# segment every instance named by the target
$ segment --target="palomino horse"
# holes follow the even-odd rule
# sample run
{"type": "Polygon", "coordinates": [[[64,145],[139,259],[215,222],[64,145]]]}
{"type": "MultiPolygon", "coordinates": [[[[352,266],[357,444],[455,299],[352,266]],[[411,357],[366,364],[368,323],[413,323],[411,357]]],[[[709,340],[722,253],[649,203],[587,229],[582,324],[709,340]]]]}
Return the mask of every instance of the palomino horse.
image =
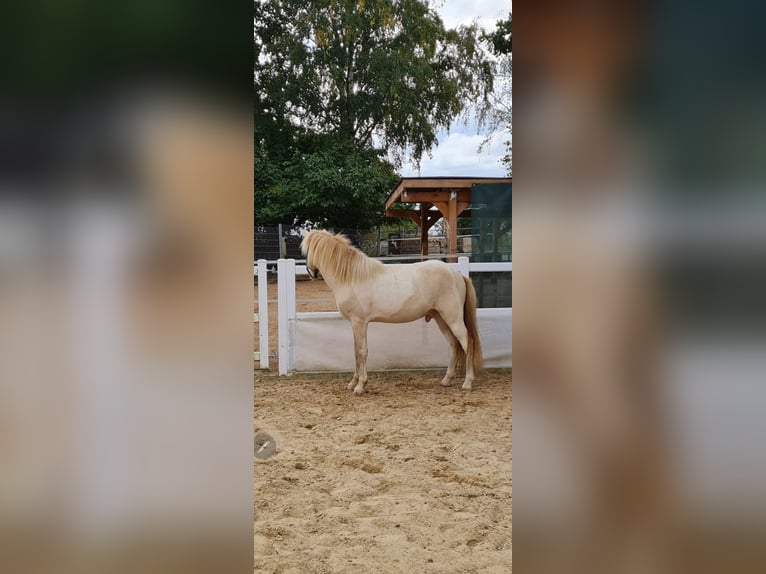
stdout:
{"type": "Polygon", "coordinates": [[[346,236],[333,234],[323,230],[317,230],[306,233],[300,246],[307,259],[306,263],[309,276],[314,280],[321,274],[332,291],[341,315],[351,323],[354,337],[356,369],[348,388],[358,395],[364,393],[367,380],[367,327],[369,322],[402,323],[413,321],[423,317],[435,319],[451,350],[449,365],[441,384],[449,387],[459,361],[465,364],[464,390],[470,390],[475,373],[482,368],[482,354],[477,326],[475,290],[470,280],[441,261],[430,261],[400,265],[384,265],[379,261],[370,258],[351,245],[346,236]]]}

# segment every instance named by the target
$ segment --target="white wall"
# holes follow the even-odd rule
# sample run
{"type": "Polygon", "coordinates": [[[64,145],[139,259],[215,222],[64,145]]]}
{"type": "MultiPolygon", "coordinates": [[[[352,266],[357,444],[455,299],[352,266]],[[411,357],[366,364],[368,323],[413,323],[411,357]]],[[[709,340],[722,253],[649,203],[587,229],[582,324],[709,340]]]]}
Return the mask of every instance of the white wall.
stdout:
{"type": "MultiPolygon", "coordinates": [[[[424,368],[446,368],[449,356],[449,348],[435,321],[426,323],[424,318],[410,323],[398,324],[370,323],[368,333],[368,370],[424,368]]],[[[298,313],[294,322],[295,352],[293,371],[354,371],[353,337],[350,324],[336,312],[312,313],[298,313]]],[[[511,368],[512,344],[512,308],[497,309],[477,309],[477,315],[485,366],[492,368],[511,368]]]]}

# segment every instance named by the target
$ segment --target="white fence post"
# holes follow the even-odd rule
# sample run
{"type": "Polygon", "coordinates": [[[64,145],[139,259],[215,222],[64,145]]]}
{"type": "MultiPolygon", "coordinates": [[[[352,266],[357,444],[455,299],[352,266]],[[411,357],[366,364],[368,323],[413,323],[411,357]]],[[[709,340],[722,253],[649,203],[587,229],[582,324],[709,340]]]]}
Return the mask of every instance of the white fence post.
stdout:
{"type": "Polygon", "coordinates": [[[265,259],[259,259],[257,263],[258,273],[258,297],[259,319],[259,351],[260,369],[269,369],[269,325],[267,275],[267,263],[265,259]]]}
{"type": "Polygon", "coordinates": [[[469,258],[465,256],[459,256],[457,263],[458,269],[464,277],[469,277],[469,258]]]}
{"type": "Polygon", "coordinates": [[[295,274],[295,260],[278,259],[277,263],[278,277],[278,326],[279,348],[279,375],[286,375],[294,366],[293,323],[296,315],[295,274]]]}
{"type": "Polygon", "coordinates": [[[287,356],[288,362],[288,372],[294,371],[295,363],[295,324],[297,307],[296,300],[296,263],[294,259],[287,259],[288,278],[286,287],[287,291],[287,314],[288,352],[287,356]]]}

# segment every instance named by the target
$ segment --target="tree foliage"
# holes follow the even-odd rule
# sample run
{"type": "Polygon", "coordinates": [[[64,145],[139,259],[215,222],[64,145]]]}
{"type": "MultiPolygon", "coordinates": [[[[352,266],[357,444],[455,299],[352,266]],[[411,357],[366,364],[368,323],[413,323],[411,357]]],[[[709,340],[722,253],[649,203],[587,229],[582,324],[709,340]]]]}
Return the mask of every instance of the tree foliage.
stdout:
{"type": "Polygon", "coordinates": [[[256,199],[256,215],[265,221],[288,217],[347,227],[381,220],[384,200],[395,180],[395,168],[407,157],[417,162],[437,144],[437,131],[447,128],[468,105],[487,101],[493,82],[491,63],[481,45],[480,29],[473,25],[448,30],[427,0],[259,0],[255,1],[256,199]]]}
{"type": "Polygon", "coordinates": [[[255,150],[255,197],[256,221],[263,225],[313,223],[328,227],[347,228],[370,228],[380,223],[384,217],[384,200],[397,178],[392,165],[381,158],[376,150],[365,150],[331,136],[314,137],[314,147],[303,141],[305,147],[295,146],[282,156],[273,157],[265,150],[255,150]]]}
{"type": "Polygon", "coordinates": [[[488,44],[490,50],[496,59],[493,64],[495,79],[495,89],[484,106],[479,106],[480,121],[486,122],[492,132],[482,145],[487,145],[499,136],[504,138],[506,153],[500,160],[506,168],[508,175],[512,175],[512,13],[507,18],[499,20],[493,32],[482,35],[482,39],[488,44]]]}
{"type": "Polygon", "coordinates": [[[492,51],[496,54],[501,55],[510,55],[512,52],[512,15],[509,15],[507,19],[498,21],[495,30],[491,33],[484,36],[490,43],[492,51]]]}

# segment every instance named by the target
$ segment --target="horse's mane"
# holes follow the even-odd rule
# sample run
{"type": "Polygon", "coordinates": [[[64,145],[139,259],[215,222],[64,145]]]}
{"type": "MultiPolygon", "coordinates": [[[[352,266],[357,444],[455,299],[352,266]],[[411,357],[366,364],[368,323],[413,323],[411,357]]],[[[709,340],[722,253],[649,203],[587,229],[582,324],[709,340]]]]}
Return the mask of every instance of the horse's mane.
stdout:
{"type": "Polygon", "coordinates": [[[328,274],[332,275],[340,284],[345,284],[367,280],[373,278],[383,271],[384,265],[379,261],[370,258],[352,245],[346,236],[338,234],[333,234],[324,230],[314,230],[307,233],[301,244],[302,253],[309,256],[311,264],[328,274]]]}

